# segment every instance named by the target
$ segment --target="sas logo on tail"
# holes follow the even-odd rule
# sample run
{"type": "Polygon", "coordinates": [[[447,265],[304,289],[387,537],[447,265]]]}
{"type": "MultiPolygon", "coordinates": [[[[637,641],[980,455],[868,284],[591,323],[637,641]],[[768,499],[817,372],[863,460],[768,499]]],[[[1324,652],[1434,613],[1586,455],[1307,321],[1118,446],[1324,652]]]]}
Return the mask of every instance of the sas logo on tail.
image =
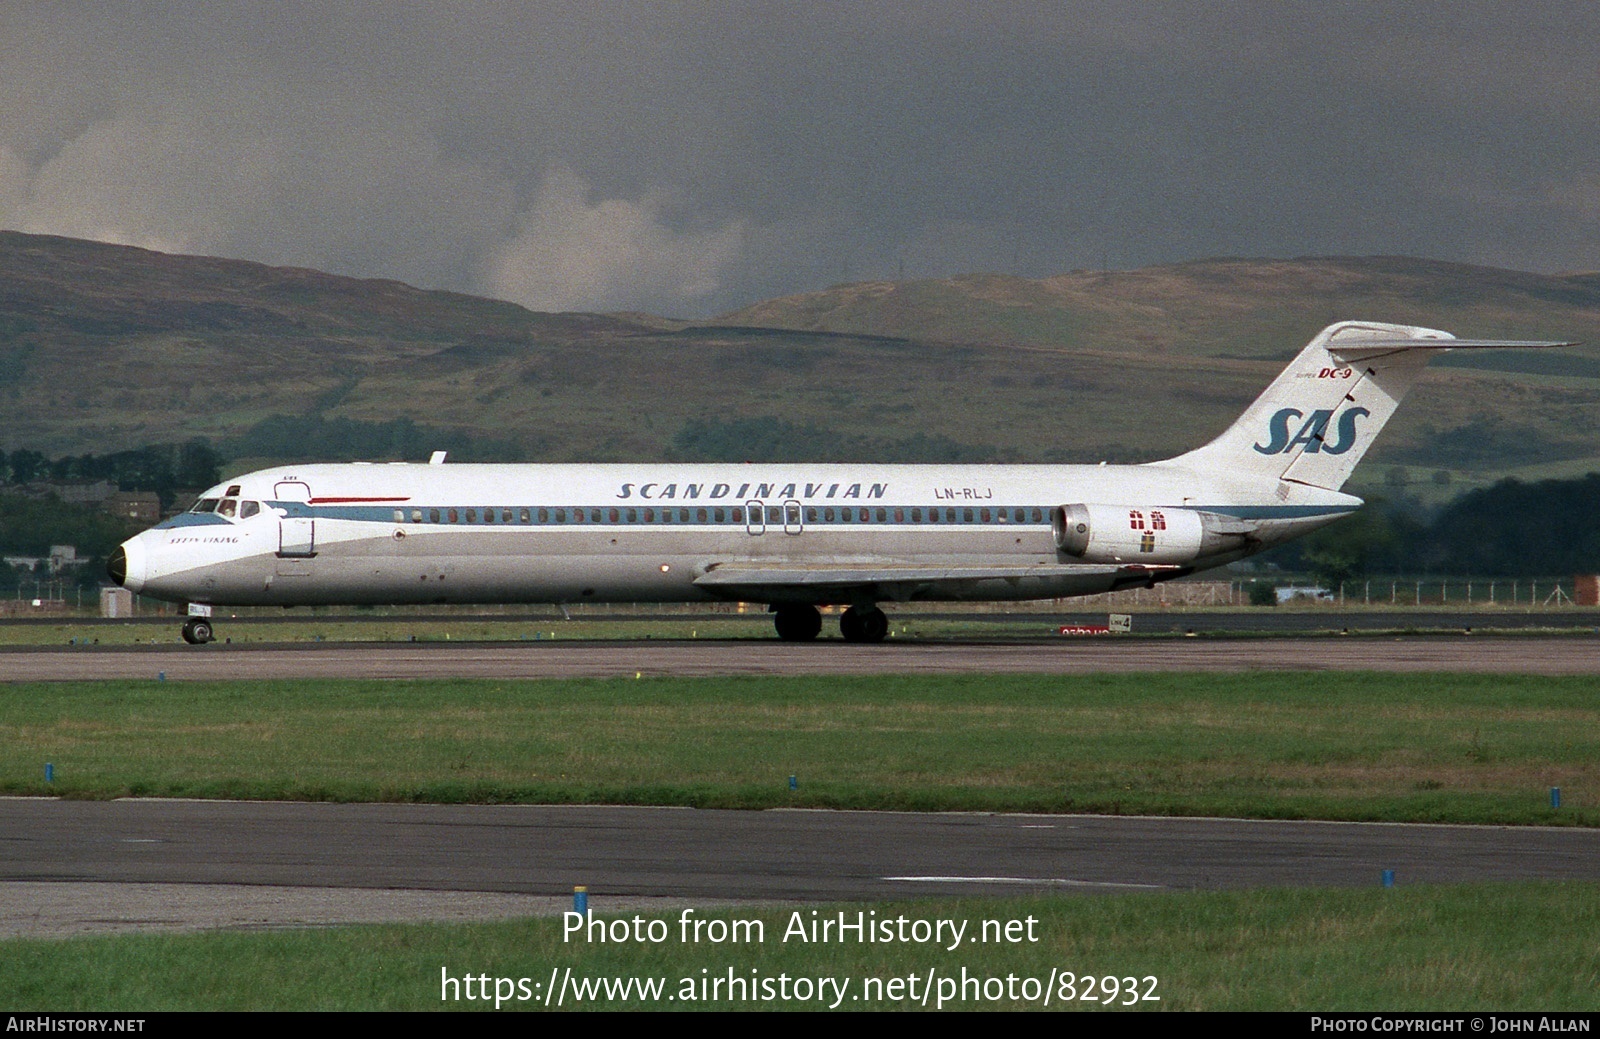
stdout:
{"type": "Polygon", "coordinates": [[[1371,414],[1366,408],[1353,408],[1340,413],[1336,427],[1337,437],[1332,440],[1327,439],[1326,432],[1333,415],[1332,410],[1317,410],[1305,417],[1299,409],[1283,408],[1275,413],[1269,421],[1270,443],[1252,445],[1257,452],[1268,455],[1288,452],[1303,445],[1306,453],[1325,453],[1337,455],[1347,452],[1356,443],[1356,423],[1358,417],[1371,414]],[[1291,438],[1290,421],[1303,418],[1303,422],[1291,438]]]}

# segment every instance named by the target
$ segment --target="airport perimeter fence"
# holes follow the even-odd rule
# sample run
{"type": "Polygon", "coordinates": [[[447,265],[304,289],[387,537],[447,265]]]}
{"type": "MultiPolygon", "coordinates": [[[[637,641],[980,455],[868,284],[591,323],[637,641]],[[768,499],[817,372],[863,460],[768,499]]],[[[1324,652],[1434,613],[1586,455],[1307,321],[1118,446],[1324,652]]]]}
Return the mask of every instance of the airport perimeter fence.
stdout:
{"type": "Polygon", "coordinates": [[[1262,604],[1252,600],[1252,587],[1269,586],[1273,592],[1271,605],[1294,608],[1404,608],[1508,610],[1556,609],[1596,605],[1596,578],[1590,575],[1520,578],[1386,576],[1351,580],[1331,585],[1320,584],[1307,575],[1279,575],[1221,581],[1180,581],[1067,600],[1087,608],[1170,607],[1242,607],[1262,604]]]}

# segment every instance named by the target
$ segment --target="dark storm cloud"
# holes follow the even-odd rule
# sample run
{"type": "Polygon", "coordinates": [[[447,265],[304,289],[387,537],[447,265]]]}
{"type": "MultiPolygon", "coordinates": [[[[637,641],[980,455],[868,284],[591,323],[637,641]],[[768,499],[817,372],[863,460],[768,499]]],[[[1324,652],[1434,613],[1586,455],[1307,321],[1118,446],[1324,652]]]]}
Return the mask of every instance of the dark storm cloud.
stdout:
{"type": "Polygon", "coordinates": [[[1128,266],[1206,256],[1406,253],[1543,270],[1599,267],[1600,172],[1594,128],[1600,101],[1600,18],[1590,4],[751,4],[339,3],[248,5],[173,2],[136,5],[6,4],[0,22],[0,225],[301,265],[494,294],[543,308],[645,308],[697,315],[845,279],[1000,270],[1037,275],[1080,266],[1128,266]]]}

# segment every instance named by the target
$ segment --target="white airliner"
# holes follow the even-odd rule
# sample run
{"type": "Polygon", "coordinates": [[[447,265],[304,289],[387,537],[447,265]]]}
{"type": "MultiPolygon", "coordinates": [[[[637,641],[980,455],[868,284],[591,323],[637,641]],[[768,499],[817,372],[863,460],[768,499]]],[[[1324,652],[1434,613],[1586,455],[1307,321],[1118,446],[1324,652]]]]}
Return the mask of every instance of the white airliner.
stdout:
{"type": "MultiPolygon", "coordinates": [[[[1152,584],[1237,560],[1348,515],[1363,502],[1339,491],[1426,362],[1445,349],[1560,346],[1566,343],[1456,339],[1444,331],[1388,324],[1344,321],[1324,329],[1228,430],[1206,445],[1169,460],[1135,465],[900,465],[755,463],[707,465],[525,464],[364,463],[284,466],[242,475],[206,491],[192,509],[126,541],[110,560],[111,577],[137,594],[190,604],[195,615],[219,605],[638,602],[735,600],[769,605],[781,639],[809,640],[821,631],[820,604],[844,605],[839,632],[848,641],[879,642],[889,627],[879,603],[927,600],[1026,600],[1083,595],[1152,584]]],[[[190,616],[182,634],[193,644],[214,637],[206,616],[190,616]]]]}

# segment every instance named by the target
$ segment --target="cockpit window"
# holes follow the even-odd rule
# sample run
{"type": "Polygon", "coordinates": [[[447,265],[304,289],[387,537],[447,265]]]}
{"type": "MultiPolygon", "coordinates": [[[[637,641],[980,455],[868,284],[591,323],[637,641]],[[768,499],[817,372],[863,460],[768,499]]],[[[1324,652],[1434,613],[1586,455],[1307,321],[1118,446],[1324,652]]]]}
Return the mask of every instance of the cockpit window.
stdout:
{"type": "Polygon", "coordinates": [[[213,498],[201,498],[194,506],[191,511],[195,513],[210,513],[215,511],[218,504],[219,499],[213,498]]]}
{"type": "Polygon", "coordinates": [[[237,499],[230,498],[226,498],[221,501],[216,510],[217,514],[229,518],[233,518],[237,511],[237,499]]]}
{"type": "Polygon", "coordinates": [[[259,502],[251,500],[240,501],[239,519],[248,519],[256,515],[260,512],[260,506],[259,502]]]}

